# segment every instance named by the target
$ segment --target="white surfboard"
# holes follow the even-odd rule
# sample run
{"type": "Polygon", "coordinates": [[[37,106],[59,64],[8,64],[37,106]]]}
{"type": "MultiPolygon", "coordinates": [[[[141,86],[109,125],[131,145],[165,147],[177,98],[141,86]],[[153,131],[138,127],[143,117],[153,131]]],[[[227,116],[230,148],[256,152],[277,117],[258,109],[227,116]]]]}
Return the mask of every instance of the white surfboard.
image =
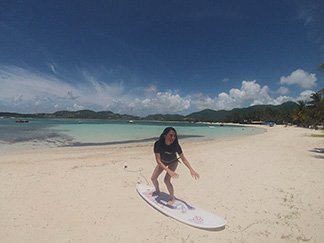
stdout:
{"type": "Polygon", "coordinates": [[[159,211],[181,222],[198,228],[209,229],[215,229],[220,228],[225,226],[226,222],[224,219],[212,213],[206,211],[202,209],[196,207],[188,203],[183,200],[177,198],[175,202],[172,206],[167,205],[169,194],[162,192],[158,196],[154,196],[151,194],[155,191],[154,187],[142,184],[137,184],[136,188],[138,192],[142,197],[146,201],[152,206],[159,211]]]}

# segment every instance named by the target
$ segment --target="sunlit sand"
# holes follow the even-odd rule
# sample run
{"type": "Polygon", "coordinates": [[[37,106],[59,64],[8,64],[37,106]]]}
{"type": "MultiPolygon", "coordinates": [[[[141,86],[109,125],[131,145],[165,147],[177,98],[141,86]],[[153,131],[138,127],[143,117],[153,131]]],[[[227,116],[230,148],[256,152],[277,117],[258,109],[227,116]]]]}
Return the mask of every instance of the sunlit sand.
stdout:
{"type": "MultiPolygon", "coordinates": [[[[322,137],[310,136],[321,132],[312,130],[292,127],[275,126],[266,128],[268,132],[250,136],[211,141],[201,141],[191,142],[180,140],[183,149],[190,162],[200,174],[200,180],[193,180],[185,167],[180,165],[177,171],[181,176],[173,181],[176,196],[190,201],[198,206],[225,218],[227,222],[225,229],[214,232],[194,228],[169,218],[153,209],[139,197],[135,189],[137,182],[150,183],[149,179],[155,164],[152,143],[83,147],[48,148],[42,147],[21,151],[13,150],[0,155],[0,237],[2,242],[172,242],[321,242],[324,238],[324,182],[323,178],[324,164],[324,141],[322,137]]],[[[161,190],[166,190],[160,177],[161,190]]]]}

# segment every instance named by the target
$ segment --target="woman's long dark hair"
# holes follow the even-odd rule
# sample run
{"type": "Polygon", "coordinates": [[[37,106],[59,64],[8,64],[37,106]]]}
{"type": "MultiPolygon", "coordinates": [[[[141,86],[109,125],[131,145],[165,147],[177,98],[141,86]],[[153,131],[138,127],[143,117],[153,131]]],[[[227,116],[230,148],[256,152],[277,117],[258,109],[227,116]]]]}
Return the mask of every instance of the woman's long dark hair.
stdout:
{"type": "Polygon", "coordinates": [[[159,142],[161,143],[161,142],[165,143],[165,137],[171,130],[174,131],[176,136],[174,142],[171,144],[174,145],[179,144],[178,139],[177,133],[175,129],[176,128],[170,127],[166,127],[162,133],[159,138],[159,142]]]}

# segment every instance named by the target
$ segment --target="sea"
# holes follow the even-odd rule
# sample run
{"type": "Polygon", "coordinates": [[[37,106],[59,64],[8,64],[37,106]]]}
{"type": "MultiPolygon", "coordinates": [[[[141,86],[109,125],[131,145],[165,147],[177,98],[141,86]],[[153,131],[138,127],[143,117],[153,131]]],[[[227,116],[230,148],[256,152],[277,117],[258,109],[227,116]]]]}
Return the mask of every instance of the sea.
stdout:
{"type": "Polygon", "coordinates": [[[228,125],[208,123],[167,122],[149,121],[126,121],[87,119],[35,119],[21,120],[5,118],[0,118],[0,152],[15,145],[34,146],[60,147],[112,145],[119,144],[137,143],[155,141],[160,135],[165,127],[172,126],[177,130],[179,140],[207,140],[249,135],[261,133],[265,131],[263,128],[250,127],[234,125],[228,125]]]}

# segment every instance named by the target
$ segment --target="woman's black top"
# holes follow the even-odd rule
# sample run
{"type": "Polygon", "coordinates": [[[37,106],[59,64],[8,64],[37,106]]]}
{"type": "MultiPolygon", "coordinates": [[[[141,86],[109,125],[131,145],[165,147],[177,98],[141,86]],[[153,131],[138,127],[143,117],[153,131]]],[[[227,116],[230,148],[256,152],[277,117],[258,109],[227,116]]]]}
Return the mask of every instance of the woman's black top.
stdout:
{"type": "Polygon", "coordinates": [[[182,154],[182,150],[180,145],[177,143],[175,143],[175,142],[170,145],[166,145],[164,141],[159,140],[154,143],[154,153],[159,153],[161,158],[161,161],[166,165],[171,163],[177,161],[177,153],[178,155],[182,154]]]}

